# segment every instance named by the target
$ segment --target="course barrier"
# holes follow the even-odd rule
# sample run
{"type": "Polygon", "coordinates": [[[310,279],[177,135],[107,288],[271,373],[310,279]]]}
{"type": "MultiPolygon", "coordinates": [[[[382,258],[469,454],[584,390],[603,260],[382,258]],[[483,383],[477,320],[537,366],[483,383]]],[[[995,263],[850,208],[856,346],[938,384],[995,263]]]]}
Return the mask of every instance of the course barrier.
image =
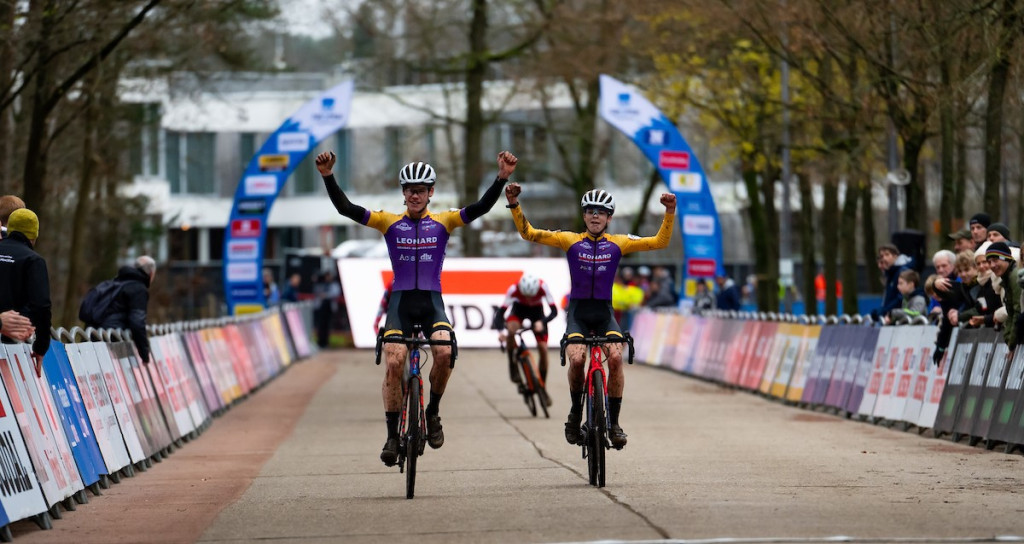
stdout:
{"type": "Polygon", "coordinates": [[[1000,333],[992,329],[956,329],[947,350],[937,365],[933,361],[938,326],[927,324],[904,324],[884,327],[862,322],[861,318],[801,318],[772,314],[694,315],[668,311],[643,310],[635,316],[632,328],[637,360],[804,408],[827,411],[849,418],[939,437],[948,436],[956,443],[967,437],[969,445],[983,444],[988,450],[1002,444],[1007,454],[1024,445],[1024,349],[1015,350],[1012,359],[1000,333]]]}
{"type": "Polygon", "coordinates": [[[280,374],[295,361],[312,355],[315,349],[309,338],[314,302],[289,303],[262,313],[226,318],[150,326],[151,363],[143,364],[127,330],[57,329],[38,374],[29,344],[0,344],[0,541],[12,541],[10,523],[31,518],[41,529],[50,529],[63,510],[76,510],[76,505],[88,502],[88,493],[99,495],[112,484],[146,470],[210,426],[212,419],[280,374]]]}

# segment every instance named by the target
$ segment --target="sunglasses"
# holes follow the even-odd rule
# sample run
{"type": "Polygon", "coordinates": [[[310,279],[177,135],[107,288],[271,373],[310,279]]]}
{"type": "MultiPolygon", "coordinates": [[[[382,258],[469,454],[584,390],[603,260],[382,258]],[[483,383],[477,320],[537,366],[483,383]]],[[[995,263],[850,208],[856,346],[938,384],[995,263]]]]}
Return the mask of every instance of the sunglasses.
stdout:
{"type": "Polygon", "coordinates": [[[598,217],[607,216],[611,214],[606,210],[594,208],[589,208],[584,211],[584,215],[590,215],[598,217]]]}

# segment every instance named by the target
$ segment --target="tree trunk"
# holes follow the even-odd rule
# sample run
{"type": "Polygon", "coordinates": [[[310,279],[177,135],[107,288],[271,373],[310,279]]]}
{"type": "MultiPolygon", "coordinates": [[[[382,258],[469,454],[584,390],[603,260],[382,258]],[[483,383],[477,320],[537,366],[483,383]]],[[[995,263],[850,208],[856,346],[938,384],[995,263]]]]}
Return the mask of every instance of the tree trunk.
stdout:
{"type": "MultiPolygon", "coordinates": [[[[482,107],[483,87],[487,69],[486,55],[487,51],[486,34],[488,25],[486,0],[473,0],[470,32],[468,62],[466,74],[466,109],[464,155],[464,181],[459,206],[463,207],[477,200],[483,172],[482,157],[482,141],[485,124],[482,107]]],[[[481,256],[482,250],[479,231],[473,228],[465,228],[461,230],[464,254],[468,257],[481,256]]]]}
{"type": "Polygon", "coordinates": [[[941,189],[939,223],[939,231],[944,234],[953,231],[954,202],[963,196],[957,194],[954,179],[954,148],[953,91],[951,85],[949,59],[945,53],[940,63],[941,84],[939,88],[940,94],[939,102],[941,145],[941,189]]]}
{"type": "MultiPolygon", "coordinates": [[[[577,165],[573,179],[573,184],[576,189],[576,195],[582,196],[585,192],[595,188],[594,182],[595,174],[595,134],[600,90],[599,81],[596,77],[587,83],[587,96],[579,112],[577,120],[577,165]]],[[[576,227],[580,230],[584,229],[582,214],[576,214],[576,227]]],[[[637,222],[642,223],[646,208],[642,207],[638,214],[637,222]]],[[[656,169],[652,175],[652,187],[660,178],[656,169]]],[[[630,232],[639,233],[639,227],[630,232]]]]}
{"type": "Polygon", "coordinates": [[[765,234],[766,252],[766,260],[763,272],[766,276],[765,281],[770,287],[764,293],[767,311],[778,312],[780,307],[779,279],[779,261],[780,257],[779,244],[779,229],[780,217],[775,205],[776,198],[775,181],[781,178],[781,173],[776,169],[766,168],[761,174],[762,203],[764,212],[766,230],[765,234]]]}
{"type": "Polygon", "coordinates": [[[851,172],[847,180],[842,211],[842,219],[838,228],[841,259],[841,271],[840,275],[843,287],[843,313],[849,315],[857,315],[858,311],[857,282],[857,248],[856,244],[857,234],[857,213],[860,190],[859,183],[854,179],[855,173],[851,172]]]}
{"type": "Polygon", "coordinates": [[[927,207],[924,175],[924,171],[919,166],[919,158],[925,143],[926,136],[923,131],[915,134],[909,138],[904,138],[904,168],[910,173],[911,181],[905,188],[906,216],[907,228],[918,230],[923,233],[925,248],[927,247],[930,230],[927,225],[927,207]]]}
{"type": "Polygon", "coordinates": [[[50,54],[50,36],[52,32],[52,18],[55,10],[53,2],[46,2],[45,7],[39,2],[31,2],[29,19],[36,21],[39,26],[39,39],[34,68],[36,72],[31,99],[31,107],[22,182],[22,198],[28,207],[35,210],[45,209],[45,201],[47,194],[45,181],[47,140],[48,139],[46,122],[50,111],[48,104],[51,91],[51,69],[48,65],[50,54]]]}
{"type": "MultiPolygon", "coordinates": [[[[838,306],[835,287],[838,274],[837,266],[838,258],[838,231],[839,227],[838,184],[836,168],[828,168],[823,185],[822,242],[825,285],[825,315],[838,315],[838,306]]],[[[825,159],[834,164],[836,157],[830,157],[825,159]]]]}
{"type": "Polygon", "coordinates": [[[877,250],[876,231],[874,221],[875,213],[873,208],[872,183],[868,176],[861,186],[861,210],[859,223],[862,229],[862,257],[865,263],[867,280],[867,293],[882,293],[882,288],[881,276],[876,264],[877,250]]]}
{"type": "MultiPolygon", "coordinates": [[[[1017,28],[1019,17],[1015,12],[1017,0],[1003,0],[999,15],[1002,20],[1001,40],[996,45],[995,52],[996,56],[990,74],[985,114],[984,177],[984,209],[995,217],[999,212],[1001,199],[1000,190],[1002,162],[1003,103],[1010,70],[1009,53],[1012,49],[1017,35],[1021,30],[1017,28]]],[[[1001,217],[1005,222],[1009,218],[1001,217]]],[[[1008,194],[1001,197],[1007,198],[1008,194]]]]}
{"type": "Polygon", "coordinates": [[[744,160],[742,176],[749,196],[749,203],[747,210],[752,236],[752,243],[754,252],[756,285],[756,297],[760,311],[778,311],[777,298],[777,284],[772,284],[767,275],[769,254],[768,247],[767,227],[764,207],[760,199],[760,191],[758,185],[758,174],[753,168],[753,159],[744,160]],[[770,292],[775,292],[776,303],[773,307],[770,303],[770,292]]]}
{"type": "Polygon", "coordinates": [[[86,79],[86,103],[83,119],[82,166],[74,211],[70,245],[68,253],[68,273],[64,288],[64,304],[59,323],[70,324],[78,321],[77,306],[71,302],[78,300],[80,283],[86,276],[83,264],[83,247],[88,231],[87,222],[92,213],[94,175],[98,166],[94,150],[96,143],[97,102],[95,95],[97,90],[92,77],[86,79]]]}
{"type": "MultiPolygon", "coordinates": [[[[14,172],[13,162],[14,150],[12,135],[13,108],[0,108],[0,193],[7,194],[14,192],[13,176],[14,172]]],[[[13,83],[12,78],[15,57],[12,40],[0,40],[0,89],[6,89],[13,83]]],[[[14,2],[6,1],[0,1],[0,27],[9,31],[14,28],[15,18],[14,2]]]]}
{"type": "Polygon", "coordinates": [[[817,266],[815,259],[815,252],[816,242],[815,231],[814,204],[811,183],[807,175],[796,175],[799,182],[800,204],[800,226],[799,230],[803,268],[802,289],[806,315],[818,315],[815,281],[817,266]]]}
{"type": "Polygon", "coordinates": [[[955,147],[954,183],[956,197],[954,201],[954,216],[966,219],[974,213],[967,214],[965,205],[968,193],[967,190],[967,128],[966,123],[960,123],[956,130],[955,147]]]}

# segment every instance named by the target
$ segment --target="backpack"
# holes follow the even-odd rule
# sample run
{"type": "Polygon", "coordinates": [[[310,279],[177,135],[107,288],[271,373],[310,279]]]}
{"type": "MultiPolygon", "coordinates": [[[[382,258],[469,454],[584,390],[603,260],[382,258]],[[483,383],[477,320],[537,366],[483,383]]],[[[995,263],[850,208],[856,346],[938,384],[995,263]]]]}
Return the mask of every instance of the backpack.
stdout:
{"type": "Polygon", "coordinates": [[[112,279],[103,281],[89,290],[82,299],[79,312],[79,319],[89,326],[99,326],[107,316],[108,311],[125,284],[112,279]]]}

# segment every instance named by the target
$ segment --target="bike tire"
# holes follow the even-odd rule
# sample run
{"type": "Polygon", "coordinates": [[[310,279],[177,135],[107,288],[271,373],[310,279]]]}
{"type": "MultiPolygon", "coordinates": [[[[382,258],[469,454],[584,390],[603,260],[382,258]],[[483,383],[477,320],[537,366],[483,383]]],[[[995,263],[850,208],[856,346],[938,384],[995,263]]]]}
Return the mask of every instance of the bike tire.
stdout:
{"type": "Polygon", "coordinates": [[[419,443],[422,438],[420,417],[421,401],[421,385],[419,377],[410,378],[407,399],[407,430],[405,443],[406,447],[406,498],[411,500],[414,496],[417,460],[419,452],[419,443]]]}
{"type": "Polygon", "coordinates": [[[605,471],[605,437],[608,431],[606,424],[607,420],[605,410],[606,404],[604,386],[605,381],[602,370],[594,371],[593,386],[593,394],[589,397],[592,404],[590,412],[593,420],[588,423],[589,434],[588,443],[590,449],[591,477],[590,475],[591,484],[600,487],[605,487],[606,478],[605,471]]]}
{"type": "MultiPolygon", "coordinates": [[[[524,371],[528,374],[529,378],[531,395],[533,396],[535,405],[540,407],[546,419],[550,417],[544,397],[546,393],[542,384],[538,377],[532,356],[528,352],[524,357],[524,371]]],[[[532,412],[536,417],[536,408],[532,412]]]]}
{"type": "Polygon", "coordinates": [[[532,371],[532,362],[528,352],[523,354],[519,358],[519,368],[521,372],[522,384],[522,394],[529,411],[533,417],[537,417],[537,402],[535,395],[537,384],[535,377],[532,371]]]}

